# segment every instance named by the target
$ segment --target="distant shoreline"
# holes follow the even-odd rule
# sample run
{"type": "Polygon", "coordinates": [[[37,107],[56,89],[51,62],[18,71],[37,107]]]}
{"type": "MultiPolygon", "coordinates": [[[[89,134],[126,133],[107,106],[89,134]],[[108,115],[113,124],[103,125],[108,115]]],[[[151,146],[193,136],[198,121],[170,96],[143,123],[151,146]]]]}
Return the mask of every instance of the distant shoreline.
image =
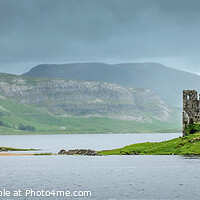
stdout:
{"type": "Polygon", "coordinates": [[[0,136],[5,136],[9,135],[13,136],[22,135],[83,135],[87,134],[91,135],[96,134],[103,134],[107,135],[112,134],[150,134],[159,133],[163,134],[176,133],[182,133],[182,130],[170,130],[167,132],[166,130],[165,132],[159,131],[151,131],[147,132],[149,131],[143,132],[102,132],[86,133],[75,133],[71,132],[67,133],[57,132],[16,132],[18,133],[10,132],[0,132],[0,136]]]}

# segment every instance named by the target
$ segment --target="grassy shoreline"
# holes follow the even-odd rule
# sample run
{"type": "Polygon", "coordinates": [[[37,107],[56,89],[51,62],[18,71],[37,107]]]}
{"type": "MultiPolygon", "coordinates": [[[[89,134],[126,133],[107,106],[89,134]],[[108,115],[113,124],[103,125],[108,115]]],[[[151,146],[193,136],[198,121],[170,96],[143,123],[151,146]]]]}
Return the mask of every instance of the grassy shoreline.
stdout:
{"type": "Polygon", "coordinates": [[[158,142],[150,142],[134,144],[126,146],[125,147],[111,150],[105,150],[97,152],[101,155],[200,155],[200,133],[195,133],[197,134],[191,134],[184,137],[181,137],[173,139],[168,141],[158,142]]]}
{"type": "Polygon", "coordinates": [[[5,147],[0,147],[0,152],[4,152],[15,151],[37,151],[37,149],[23,149],[19,148],[5,147]]]}

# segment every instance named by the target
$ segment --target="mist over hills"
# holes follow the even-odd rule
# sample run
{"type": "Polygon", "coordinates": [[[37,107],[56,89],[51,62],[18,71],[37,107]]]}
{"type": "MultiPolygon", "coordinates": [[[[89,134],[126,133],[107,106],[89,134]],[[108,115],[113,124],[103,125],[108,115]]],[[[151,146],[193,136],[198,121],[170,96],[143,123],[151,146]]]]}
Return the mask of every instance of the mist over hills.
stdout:
{"type": "Polygon", "coordinates": [[[155,94],[159,96],[163,101],[170,105],[181,108],[182,104],[182,89],[194,89],[200,90],[200,76],[187,72],[174,69],[163,65],[158,63],[134,63],[116,64],[94,63],[72,63],[70,64],[45,64],[39,65],[33,68],[28,72],[22,75],[37,77],[43,77],[60,78],[74,80],[99,81],[115,83],[124,86],[132,87],[137,88],[144,88],[152,90],[155,94]]]}
{"type": "Polygon", "coordinates": [[[151,91],[147,89],[136,89],[112,83],[93,81],[81,81],[50,78],[39,78],[13,75],[0,73],[0,127],[8,128],[16,130],[19,124],[34,126],[38,131],[45,132],[50,131],[61,132],[60,127],[65,127],[65,132],[72,133],[85,133],[130,132],[165,132],[177,131],[180,127],[180,118],[178,110],[166,104],[157,96],[151,91]]]}

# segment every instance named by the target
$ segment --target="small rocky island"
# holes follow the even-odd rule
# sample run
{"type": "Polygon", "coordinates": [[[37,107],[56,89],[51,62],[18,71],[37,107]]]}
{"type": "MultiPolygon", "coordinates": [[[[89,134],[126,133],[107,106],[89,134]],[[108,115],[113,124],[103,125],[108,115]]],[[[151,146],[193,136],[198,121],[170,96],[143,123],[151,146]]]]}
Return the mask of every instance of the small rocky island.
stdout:
{"type": "Polygon", "coordinates": [[[63,149],[57,154],[62,155],[83,155],[92,156],[96,156],[98,155],[97,151],[89,149],[75,149],[66,151],[66,150],[63,149]]]}
{"type": "Polygon", "coordinates": [[[65,149],[61,149],[63,150],[60,150],[58,154],[61,155],[78,155],[93,156],[98,156],[98,155],[97,151],[90,149],[72,149],[68,151],[65,150],[65,149]]]}

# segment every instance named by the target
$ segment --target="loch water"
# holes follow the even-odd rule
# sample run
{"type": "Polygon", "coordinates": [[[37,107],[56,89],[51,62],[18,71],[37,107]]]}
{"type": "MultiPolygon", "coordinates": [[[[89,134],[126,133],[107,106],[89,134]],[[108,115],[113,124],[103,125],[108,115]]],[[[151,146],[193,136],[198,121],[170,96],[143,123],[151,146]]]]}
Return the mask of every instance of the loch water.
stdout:
{"type": "MultiPolygon", "coordinates": [[[[146,156],[137,155],[133,156],[96,156],[92,157],[88,156],[20,156],[0,157],[0,192],[4,189],[12,192],[19,189],[23,192],[21,197],[4,197],[0,196],[0,199],[17,200],[17,199],[30,200],[62,199],[63,200],[71,199],[118,200],[157,200],[199,199],[200,195],[200,159],[196,156],[189,157],[185,156],[146,156]],[[30,189],[37,191],[54,191],[92,191],[92,197],[35,197],[25,196],[25,191],[30,189]]],[[[124,146],[129,144],[147,141],[161,141],[180,136],[180,134],[159,134],[116,134],[106,135],[102,134],[88,135],[43,135],[21,136],[0,136],[0,146],[8,146],[26,148],[38,148],[45,152],[56,152],[61,149],[86,148],[90,148],[98,150],[115,148],[124,146]]]]}

